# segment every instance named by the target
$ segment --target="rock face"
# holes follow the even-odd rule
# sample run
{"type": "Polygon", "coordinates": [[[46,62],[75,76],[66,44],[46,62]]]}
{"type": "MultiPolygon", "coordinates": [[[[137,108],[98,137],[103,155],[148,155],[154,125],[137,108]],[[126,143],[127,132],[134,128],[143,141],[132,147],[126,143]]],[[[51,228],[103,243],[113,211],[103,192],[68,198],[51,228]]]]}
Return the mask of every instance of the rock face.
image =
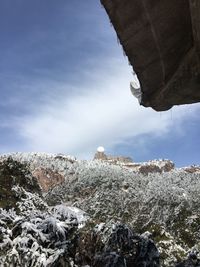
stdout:
{"type": "MultiPolygon", "coordinates": [[[[190,266],[191,259],[187,259],[188,251],[200,250],[200,215],[199,211],[200,201],[199,195],[200,189],[200,174],[198,166],[179,169],[174,168],[173,162],[163,160],[144,163],[126,163],[118,162],[114,164],[105,160],[80,161],[67,156],[42,154],[28,154],[18,153],[0,157],[0,180],[1,184],[0,215],[0,251],[2,262],[8,262],[6,266],[23,266],[23,263],[11,264],[14,260],[18,262],[22,261],[25,252],[34,261],[28,264],[35,266],[44,266],[44,259],[50,259],[55,264],[50,266],[72,266],[82,267],[87,265],[91,267],[98,266],[153,266],[171,267],[181,263],[177,266],[190,266]],[[42,192],[37,179],[32,174],[39,169],[47,170],[52,177],[46,175],[44,179],[50,179],[52,186],[46,193],[47,188],[42,192]],[[53,178],[55,173],[63,177],[61,184],[53,184],[53,178]],[[141,255],[145,255],[143,259],[141,255]]],[[[59,180],[56,175],[55,182],[59,180]]]]}
{"type": "MultiPolygon", "coordinates": [[[[120,156],[116,156],[106,155],[105,152],[99,152],[97,151],[94,156],[94,160],[99,160],[104,161],[113,165],[117,165],[119,166],[131,168],[132,170],[145,174],[159,172],[159,173],[171,171],[175,167],[173,162],[169,160],[152,160],[148,162],[136,163],[134,163],[132,159],[129,157],[120,156]]],[[[194,169],[195,173],[198,169],[198,167],[192,166],[184,169],[186,170],[184,171],[192,172],[194,169]]]]}
{"type": "Polygon", "coordinates": [[[120,42],[121,43],[130,63],[139,79],[141,87],[141,92],[139,92],[141,104],[146,107],[151,107],[158,111],[166,110],[170,108],[174,105],[195,103],[200,101],[200,27],[199,17],[200,13],[200,4],[199,0],[178,0],[174,1],[164,0],[161,1],[157,0],[152,1],[142,0],[101,0],[102,5],[104,6],[109,17],[115,29],[120,42]]]}
{"type": "MultiPolygon", "coordinates": [[[[3,178],[2,183],[5,181],[10,181],[10,176],[12,180],[12,174],[19,176],[22,180],[19,184],[23,184],[24,180],[21,178],[25,176],[25,173],[27,178],[28,176],[27,172],[28,172],[31,180],[34,179],[34,183],[36,181],[37,186],[43,191],[46,192],[55,186],[65,181],[66,175],[73,175],[72,166],[75,161],[75,157],[66,156],[61,154],[51,155],[53,156],[43,153],[14,153],[9,155],[2,155],[0,158],[0,174],[3,178]],[[9,168],[7,172],[8,172],[8,177],[6,177],[6,170],[2,169],[1,171],[1,167],[9,168]],[[21,168],[23,170],[20,172],[21,168]]],[[[32,183],[30,186],[33,189],[32,183]]]]}
{"type": "Polygon", "coordinates": [[[60,174],[57,172],[50,170],[52,169],[39,168],[33,171],[33,176],[37,178],[39,184],[44,192],[48,192],[48,190],[61,183],[64,182],[64,176],[60,174]]]}
{"type": "Polygon", "coordinates": [[[99,152],[97,151],[94,156],[94,160],[103,160],[109,162],[113,164],[128,163],[132,163],[133,161],[130,157],[118,156],[106,155],[105,152],[99,152]]]}
{"type": "Polygon", "coordinates": [[[107,155],[103,152],[101,152],[97,151],[94,156],[94,160],[107,160],[107,155]]]}

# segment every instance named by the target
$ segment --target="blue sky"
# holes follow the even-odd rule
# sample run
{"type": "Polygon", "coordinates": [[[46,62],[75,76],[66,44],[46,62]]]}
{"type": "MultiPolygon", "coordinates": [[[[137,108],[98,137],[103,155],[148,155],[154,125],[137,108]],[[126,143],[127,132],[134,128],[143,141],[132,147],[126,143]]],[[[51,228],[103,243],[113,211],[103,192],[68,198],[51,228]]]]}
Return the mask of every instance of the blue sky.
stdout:
{"type": "Polygon", "coordinates": [[[34,151],[71,154],[80,158],[91,158],[99,145],[104,146],[107,153],[131,156],[136,161],[144,161],[157,158],[168,158],[174,161],[178,167],[193,164],[199,164],[200,131],[199,118],[200,104],[175,107],[170,111],[160,113],[140,106],[137,101],[131,94],[129,87],[130,82],[135,78],[121,47],[118,43],[116,35],[103,8],[98,1],[90,0],[59,1],[51,0],[1,0],[0,5],[0,32],[1,36],[0,49],[1,53],[0,68],[0,153],[19,151],[34,151]]]}

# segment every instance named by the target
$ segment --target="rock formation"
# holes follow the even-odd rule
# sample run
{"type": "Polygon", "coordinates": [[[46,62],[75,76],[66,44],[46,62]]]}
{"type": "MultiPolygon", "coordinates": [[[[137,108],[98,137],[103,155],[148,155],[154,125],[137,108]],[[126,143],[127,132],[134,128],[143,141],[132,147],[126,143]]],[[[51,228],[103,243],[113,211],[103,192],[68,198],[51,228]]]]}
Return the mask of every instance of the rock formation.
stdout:
{"type": "Polygon", "coordinates": [[[98,148],[97,151],[94,156],[94,160],[103,160],[109,162],[113,164],[128,163],[132,163],[133,161],[130,157],[118,156],[106,155],[103,149],[103,151],[98,151],[98,148]]]}
{"type": "Polygon", "coordinates": [[[40,168],[38,168],[34,170],[32,174],[33,174],[33,176],[37,178],[39,184],[44,192],[48,192],[48,190],[61,183],[64,182],[64,176],[50,169],[40,168]]]}
{"type": "Polygon", "coordinates": [[[151,107],[158,111],[166,110],[170,108],[174,105],[195,103],[200,101],[200,25],[199,17],[200,15],[200,4],[199,0],[178,0],[174,1],[164,0],[160,1],[156,0],[152,1],[142,0],[100,0],[105,9],[116,31],[119,40],[140,82],[141,88],[140,93],[132,88],[140,98],[141,104],[146,107],[151,107]]]}
{"type": "MultiPolygon", "coordinates": [[[[126,167],[138,172],[145,174],[158,172],[160,173],[164,172],[171,171],[175,166],[173,162],[169,160],[152,160],[148,162],[146,162],[134,163],[132,159],[130,157],[120,156],[116,156],[106,155],[104,151],[98,151],[98,149],[94,156],[94,160],[99,160],[104,161],[108,163],[121,166],[126,167]]],[[[192,167],[185,168],[185,171],[192,172],[192,171],[196,172],[199,169],[197,165],[196,169],[194,166],[192,167]]]]}
{"type": "Polygon", "coordinates": [[[107,155],[103,152],[101,152],[97,151],[94,156],[94,160],[107,160],[107,155]]]}

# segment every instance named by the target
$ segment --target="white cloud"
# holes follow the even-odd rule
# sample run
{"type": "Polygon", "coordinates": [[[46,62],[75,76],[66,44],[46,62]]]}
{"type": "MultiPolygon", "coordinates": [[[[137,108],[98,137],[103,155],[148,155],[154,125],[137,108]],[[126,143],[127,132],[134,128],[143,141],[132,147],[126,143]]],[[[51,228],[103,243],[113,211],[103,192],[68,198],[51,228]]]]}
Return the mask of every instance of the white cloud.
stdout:
{"type": "Polygon", "coordinates": [[[131,93],[129,89],[129,84],[133,77],[126,61],[113,58],[103,64],[99,64],[96,68],[84,71],[83,80],[77,76],[77,83],[72,86],[67,84],[61,86],[65,87],[66,93],[62,91],[62,95],[56,95],[56,87],[51,89],[52,85],[45,85],[49,87],[49,96],[55,95],[53,99],[47,96],[46,103],[42,106],[36,106],[31,114],[21,119],[19,124],[20,134],[27,140],[29,151],[61,152],[87,158],[93,155],[98,146],[102,145],[108,150],[112,149],[115,145],[122,143],[127,138],[134,138],[137,143],[137,136],[144,134],[150,134],[161,135],[166,134],[180,122],[183,117],[192,114],[196,107],[192,106],[186,110],[184,106],[175,109],[164,113],[159,113],[152,110],[141,107],[131,93]],[[70,88],[74,88],[73,92],[69,93],[70,88]]]}

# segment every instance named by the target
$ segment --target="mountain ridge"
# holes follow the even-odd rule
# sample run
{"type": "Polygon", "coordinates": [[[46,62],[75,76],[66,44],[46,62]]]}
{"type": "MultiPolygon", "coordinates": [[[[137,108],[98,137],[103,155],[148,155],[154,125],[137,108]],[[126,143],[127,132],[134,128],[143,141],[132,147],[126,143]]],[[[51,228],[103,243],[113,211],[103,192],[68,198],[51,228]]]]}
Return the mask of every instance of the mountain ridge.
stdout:
{"type": "Polygon", "coordinates": [[[48,171],[45,179],[51,179],[55,173],[60,175],[64,179],[58,180],[58,184],[53,184],[46,191],[40,186],[42,194],[42,198],[48,207],[53,207],[59,205],[71,206],[82,210],[89,216],[93,225],[100,224],[110,225],[111,221],[114,224],[118,222],[128,225],[136,232],[141,235],[145,232],[150,232],[153,239],[160,253],[160,260],[161,266],[175,266],[176,262],[182,261],[187,255],[189,251],[198,250],[200,246],[199,237],[199,230],[200,214],[198,210],[200,202],[198,195],[200,187],[200,174],[198,166],[194,166],[176,169],[171,161],[167,160],[153,161],[146,163],[130,163],[116,162],[101,160],[81,161],[69,156],[58,154],[51,155],[44,153],[17,153],[13,154],[0,156],[0,162],[4,162],[8,159],[24,164],[33,177],[35,169],[42,168],[48,171]]]}

